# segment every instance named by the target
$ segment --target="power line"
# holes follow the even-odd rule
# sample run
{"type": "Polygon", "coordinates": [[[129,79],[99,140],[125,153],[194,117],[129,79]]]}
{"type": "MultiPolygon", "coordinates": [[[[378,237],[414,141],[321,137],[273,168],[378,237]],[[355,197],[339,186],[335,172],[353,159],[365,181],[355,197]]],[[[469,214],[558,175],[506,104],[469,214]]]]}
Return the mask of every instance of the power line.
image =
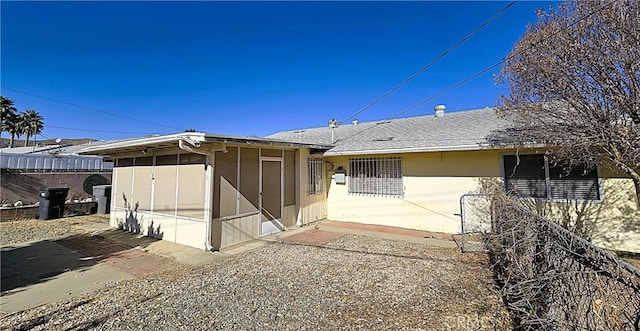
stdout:
{"type": "Polygon", "coordinates": [[[36,134],[46,139],[46,140],[53,139],[51,138],[50,138],[45,135],[41,133],[36,134]]]}
{"type": "Polygon", "coordinates": [[[354,118],[369,109],[383,100],[404,86],[445,57],[456,49],[461,45],[468,40],[485,27],[494,21],[511,7],[517,3],[517,1],[512,1],[490,18],[477,27],[470,33],[465,36],[448,49],[426,65],[421,68],[416,72],[375,100],[367,105],[363,108],[339,123],[339,124],[343,124],[354,118]]]}
{"type": "Polygon", "coordinates": [[[74,128],[55,126],[48,125],[47,128],[52,128],[65,130],[78,131],[88,132],[109,133],[130,134],[148,135],[152,134],[156,134],[157,133],[143,132],[126,132],[122,131],[102,130],[86,129],[74,128]]]}
{"type": "Polygon", "coordinates": [[[43,96],[28,92],[11,88],[4,86],[0,86],[2,88],[11,91],[50,101],[75,107],[92,111],[113,116],[135,121],[143,123],[150,124],[171,129],[181,131],[181,129],[157,123],[139,119],[127,116],[98,109],[76,104],[43,96]]]}
{"type": "MultiPolygon", "coordinates": [[[[381,124],[398,117],[452,90],[467,83],[468,82],[482,75],[499,66],[514,56],[513,54],[506,57],[502,60],[474,74],[455,84],[448,87],[432,96],[422,100],[419,102],[384,120],[379,122],[375,125],[357,132],[347,137],[335,141],[334,143],[343,140],[350,139],[369,130],[377,127],[377,124],[381,124]]],[[[559,29],[552,33],[551,36],[554,36],[562,31],[575,25],[587,18],[601,11],[616,1],[611,1],[594,11],[559,29]]]]}

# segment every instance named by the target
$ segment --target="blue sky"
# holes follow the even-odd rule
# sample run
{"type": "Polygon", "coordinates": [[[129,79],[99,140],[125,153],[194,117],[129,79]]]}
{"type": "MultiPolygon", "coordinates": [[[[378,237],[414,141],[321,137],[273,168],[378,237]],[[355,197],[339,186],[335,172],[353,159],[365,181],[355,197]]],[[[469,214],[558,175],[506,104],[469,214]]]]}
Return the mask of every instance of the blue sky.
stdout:
{"type": "MultiPolygon", "coordinates": [[[[45,129],[40,139],[48,137],[113,139],[178,132],[188,128],[214,133],[264,136],[278,131],[327,125],[329,118],[344,120],[420,69],[509,3],[496,1],[452,2],[44,2],[17,2],[1,1],[1,75],[2,95],[15,101],[18,110],[35,109],[45,117],[45,129]]],[[[526,30],[526,24],[536,22],[535,8],[548,8],[550,1],[520,1],[456,50],[386,99],[358,116],[359,121],[386,119],[503,59],[526,30]]],[[[431,115],[436,104],[446,104],[448,112],[495,105],[500,94],[506,93],[504,86],[495,86],[492,76],[500,69],[496,69],[401,116],[431,115]]]]}

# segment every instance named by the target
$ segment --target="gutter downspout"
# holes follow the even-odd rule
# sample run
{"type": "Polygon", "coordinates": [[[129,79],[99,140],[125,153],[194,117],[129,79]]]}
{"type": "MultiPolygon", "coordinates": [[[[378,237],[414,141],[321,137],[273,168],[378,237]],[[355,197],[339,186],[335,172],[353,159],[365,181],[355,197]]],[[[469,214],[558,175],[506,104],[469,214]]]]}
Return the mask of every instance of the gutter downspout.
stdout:
{"type": "Polygon", "coordinates": [[[214,251],[210,241],[211,237],[212,204],[212,193],[214,184],[213,173],[213,164],[211,156],[216,154],[214,153],[218,151],[227,152],[226,143],[223,143],[223,148],[219,149],[200,149],[201,143],[188,138],[181,138],[178,142],[178,147],[182,150],[193,153],[207,156],[207,168],[206,179],[208,180],[207,191],[205,197],[207,207],[204,214],[206,228],[205,247],[206,251],[214,251]],[[185,145],[187,144],[192,146],[185,145]]]}

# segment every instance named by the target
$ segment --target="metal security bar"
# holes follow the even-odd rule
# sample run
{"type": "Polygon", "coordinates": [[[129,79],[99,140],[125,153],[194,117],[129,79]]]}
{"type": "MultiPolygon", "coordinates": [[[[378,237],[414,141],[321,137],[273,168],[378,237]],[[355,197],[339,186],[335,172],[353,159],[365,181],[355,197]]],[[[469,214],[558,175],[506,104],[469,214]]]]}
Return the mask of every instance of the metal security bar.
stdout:
{"type": "Polygon", "coordinates": [[[308,194],[313,195],[318,195],[323,193],[323,160],[319,158],[308,158],[308,194]]]}
{"type": "Polygon", "coordinates": [[[358,194],[376,196],[390,196],[399,197],[404,195],[404,189],[402,173],[402,158],[398,157],[383,157],[381,158],[357,158],[349,159],[350,174],[348,192],[351,194],[358,194]]]}

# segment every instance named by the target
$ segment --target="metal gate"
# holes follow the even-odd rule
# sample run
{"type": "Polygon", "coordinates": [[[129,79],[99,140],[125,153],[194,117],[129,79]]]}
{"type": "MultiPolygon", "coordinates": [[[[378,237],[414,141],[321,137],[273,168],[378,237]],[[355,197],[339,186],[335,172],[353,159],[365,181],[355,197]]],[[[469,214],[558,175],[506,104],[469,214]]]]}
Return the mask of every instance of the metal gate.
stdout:
{"type": "Polygon", "coordinates": [[[492,220],[491,195],[487,194],[463,194],[460,199],[460,213],[455,215],[460,216],[461,222],[461,228],[458,245],[463,252],[486,252],[486,242],[487,234],[492,230],[492,220]]]}

